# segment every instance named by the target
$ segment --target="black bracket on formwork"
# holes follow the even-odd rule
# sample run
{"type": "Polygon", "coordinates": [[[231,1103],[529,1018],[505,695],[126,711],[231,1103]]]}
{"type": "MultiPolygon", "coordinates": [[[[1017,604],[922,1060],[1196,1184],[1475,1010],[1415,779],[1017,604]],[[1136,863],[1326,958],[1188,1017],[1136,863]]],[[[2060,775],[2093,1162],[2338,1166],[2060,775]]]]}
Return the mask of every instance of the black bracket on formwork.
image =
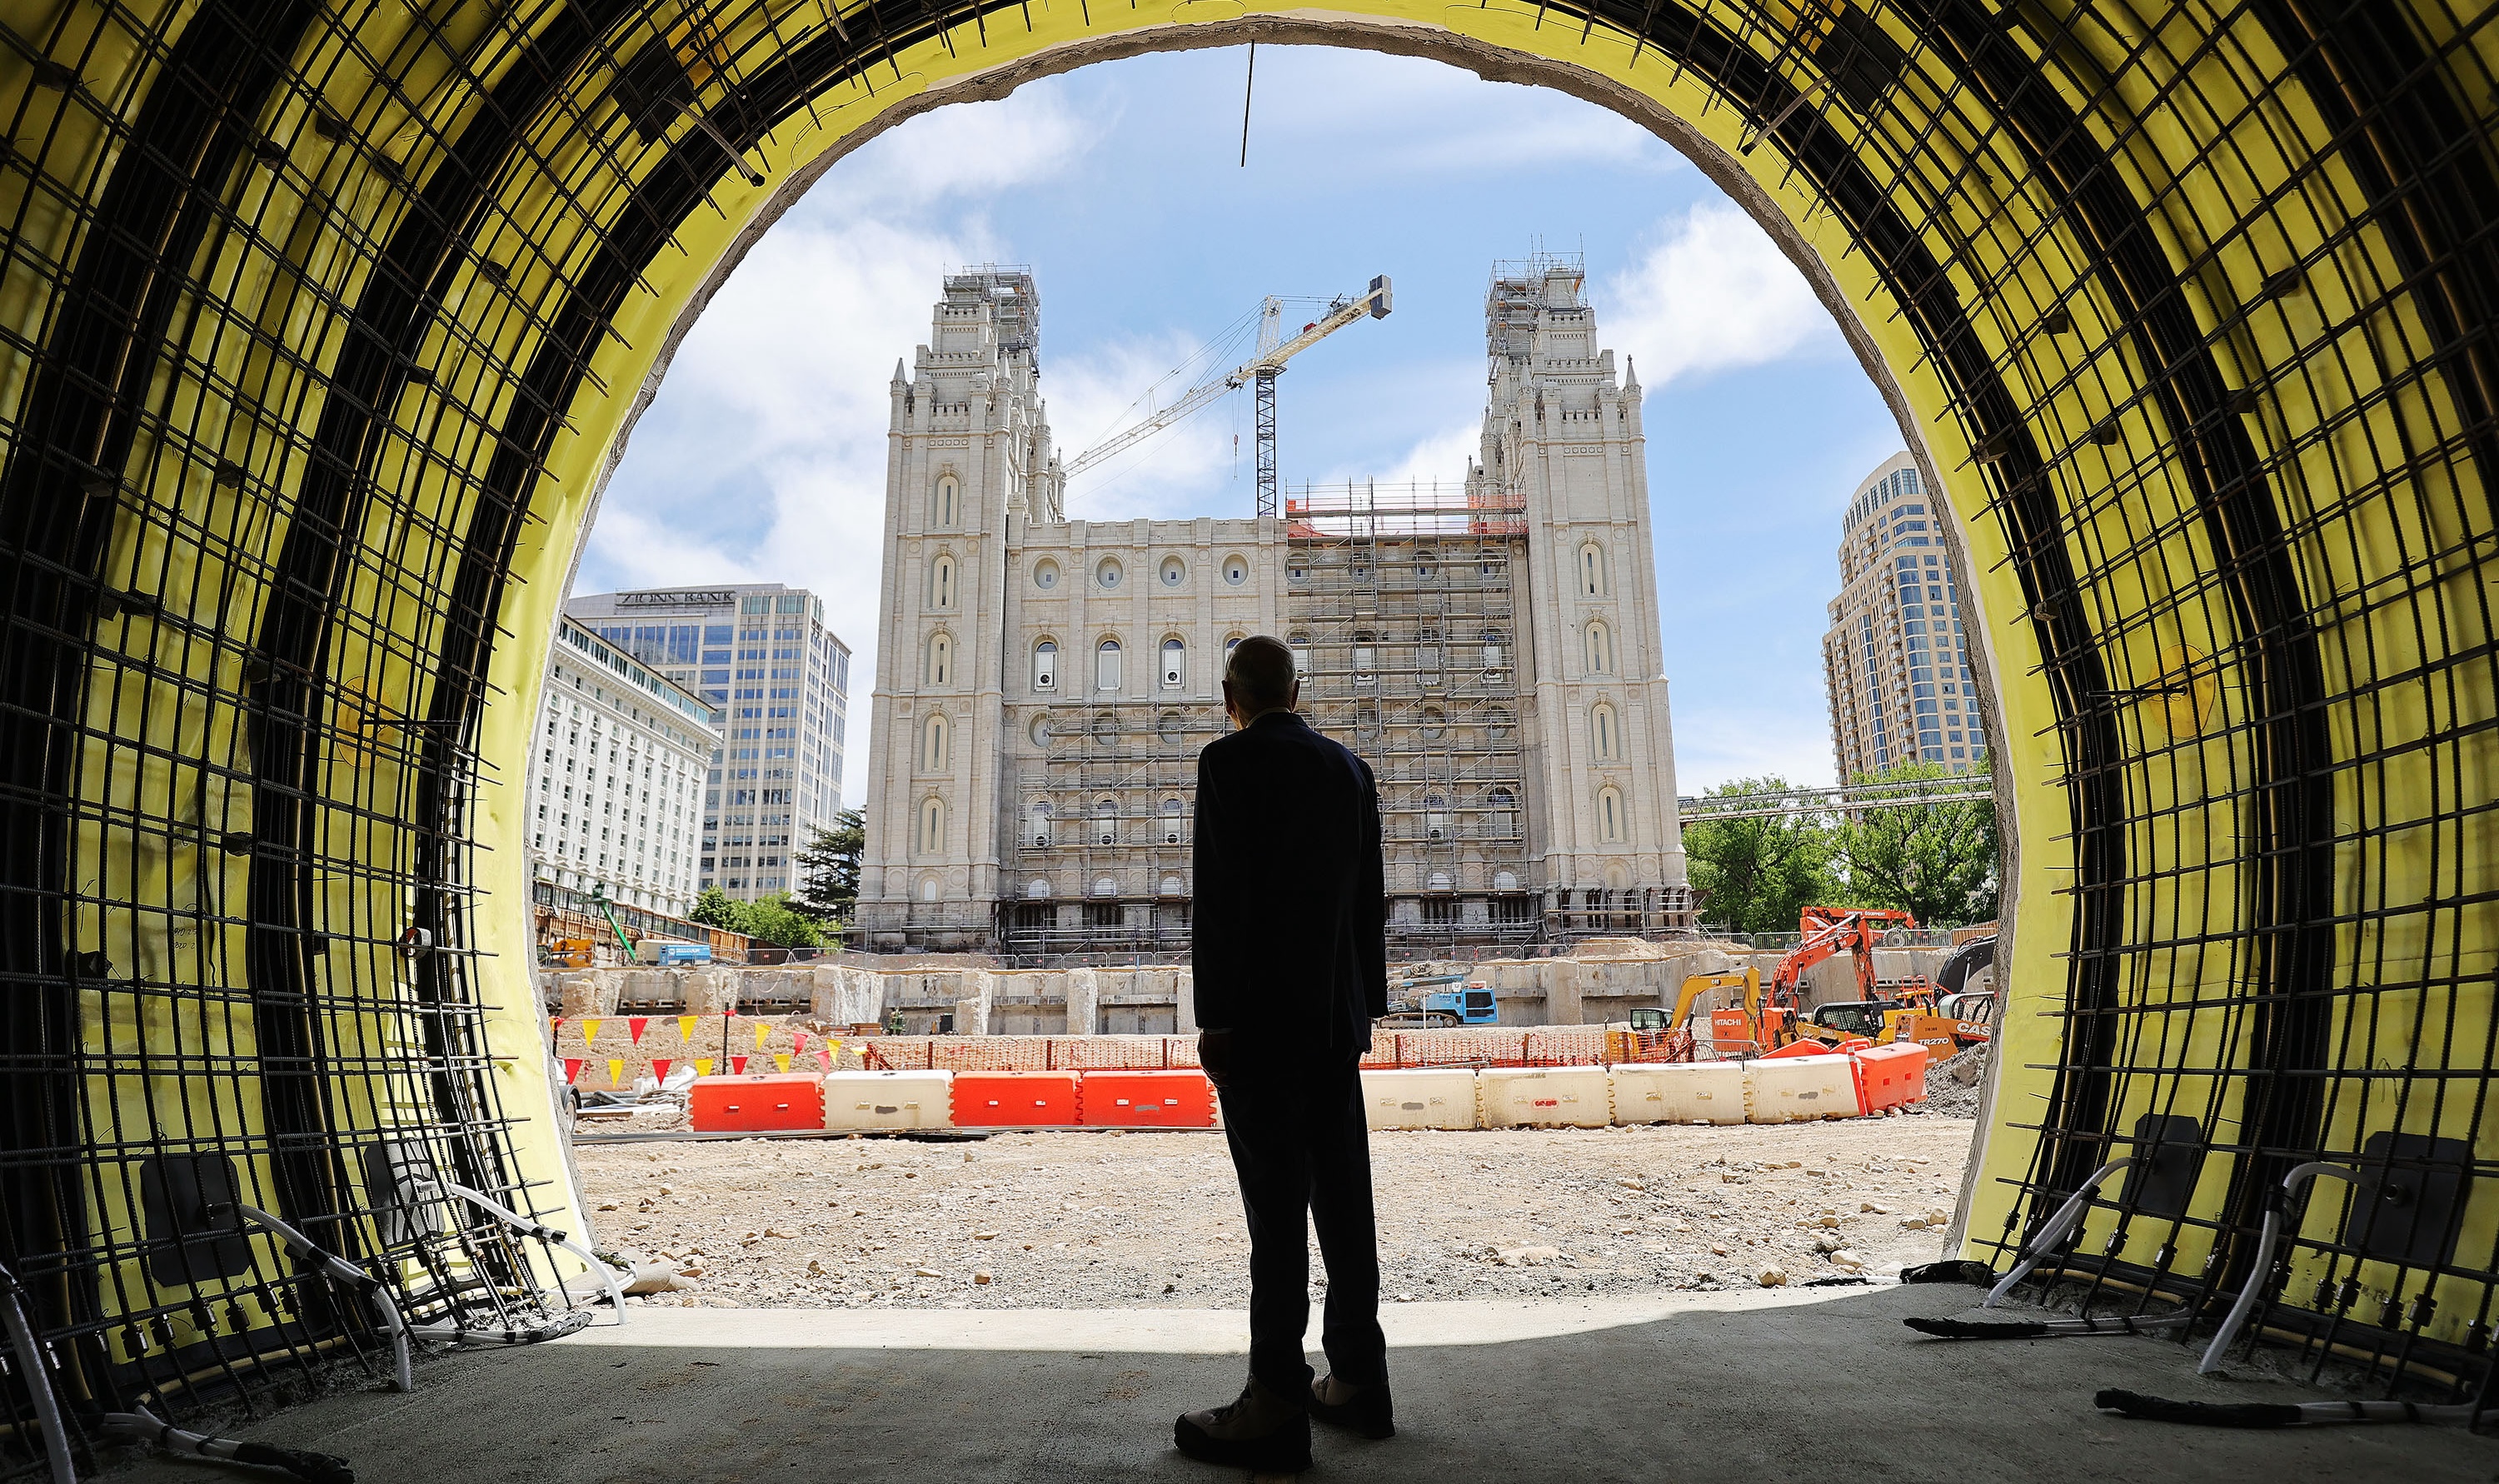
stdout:
{"type": "Polygon", "coordinates": [[[2137,1151],[2135,1164],[2128,1169],[2118,1204],[2126,1214],[2174,1219],[2186,1214],[2209,1146],[2201,1123],[2189,1115],[2147,1113],[2135,1120],[2130,1139],[2137,1151]]]}
{"type": "Polygon", "coordinates": [[[382,1246],[393,1249],[439,1238],[448,1229],[441,1210],[438,1168],[422,1143],[388,1139],[365,1146],[362,1155],[365,1191],[382,1246]]]}
{"type": "Polygon", "coordinates": [[[2472,1147],[2466,1140],[2381,1130],[2365,1141],[2339,1242],[2362,1258],[2436,1272],[2452,1259],[2458,1235],[2454,1219],[2471,1182],[2472,1147]]]}
{"type": "Polygon", "coordinates": [[[217,1153],[160,1154],[142,1161],[140,1175],[146,1259],[149,1277],[160,1286],[195,1287],[247,1272],[254,1263],[249,1235],[239,1208],[240,1186],[233,1159],[217,1153]]]}
{"type": "MultiPolygon", "coordinates": [[[[2098,1188],[2122,1170],[2126,1178],[2113,1204],[2119,1214],[2108,1247],[2113,1252],[2123,1243],[2126,1227],[2136,1214],[2173,1221],[2185,1215],[2208,1147],[2201,1125],[2186,1115],[2146,1113],[2137,1118],[2128,1142],[2137,1152],[2113,1160],[2085,1181],[2035,1232],[2013,1270],[1996,1283],[1981,1307],[1994,1307],[2044,1259],[2069,1247],[2098,1188]]],[[[1903,1319],[1904,1326],[1932,1338],[1958,1339],[2024,1339],[2180,1332],[2192,1321],[2192,1308],[2168,1313],[2010,1321],[1978,1321],[1912,1316],[1903,1319]]],[[[1950,1281],[1966,1274],[1947,1270],[1980,1266],[1936,1264],[1933,1276],[1923,1275],[1916,1281],[1950,1281]]]]}

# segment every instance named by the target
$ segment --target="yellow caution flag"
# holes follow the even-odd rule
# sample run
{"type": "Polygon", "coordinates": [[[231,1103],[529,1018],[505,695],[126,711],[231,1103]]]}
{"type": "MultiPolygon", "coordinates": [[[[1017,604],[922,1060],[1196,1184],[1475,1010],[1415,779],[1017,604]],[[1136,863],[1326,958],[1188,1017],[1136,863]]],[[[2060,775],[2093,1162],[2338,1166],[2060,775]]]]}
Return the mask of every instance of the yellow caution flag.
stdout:
{"type": "Polygon", "coordinates": [[[714,1064],[714,1058],[697,1058],[696,1065],[698,1075],[706,1078],[712,1075],[712,1071],[714,1064]]]}
{"type": "Polygon", "coordinates": [[[625,1086],[623,1074],[626,1063],[623,1059],[609,1058],[606,1063],[611,1079],[611,1085],[618,1087],[625,1086]]]}
{"type": "Polygon", "coordinates": [[[791,1053],[774,1053],[774,1060],[780,1072],[786,1074],[790,1072],[793,1058],[791,1053]]]}
{"type": "Polygon", "coordinates": [[[773,1028],[772,1024],[768,1020],[760,1022],[755,1026],[756,1040],[756,1046],[760,1049],[763,1047],[773,1028]]]}
{"type": "Polygon", "coordinates": [[[595,1039],[603,1021],[599,1018],[585,1018],[580,1022],[585,1046],[589,1046],[595,1039]]]}
{"type": "Polygon", "coordinates": [[[677,1016],[681,1040],[690,1042],[695,1034],[695,1029],[698,1016],[687,1015],[677,1016]]]}

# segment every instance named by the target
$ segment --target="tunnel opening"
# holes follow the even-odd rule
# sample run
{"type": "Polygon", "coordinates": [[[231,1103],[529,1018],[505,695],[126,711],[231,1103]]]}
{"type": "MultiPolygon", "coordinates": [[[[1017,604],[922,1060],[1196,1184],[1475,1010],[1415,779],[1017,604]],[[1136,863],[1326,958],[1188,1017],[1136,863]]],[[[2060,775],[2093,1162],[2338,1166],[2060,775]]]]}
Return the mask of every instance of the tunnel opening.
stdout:
{"type": "MultiPolygon", "coordinates": [[[[1712,991],[1688,1002],[1698,1033],[1608,1037],[1628,1006],[1673,1008],[1688,972],[1752,959],[1769,979],[1800,913],[1764,913],[1758,941],[1674,928],[1654,814],[1695,772],[1651,761],[1665,697],[1638,680],[1664,668],[1692,718],[1699,648],[1761,649],[1757,629],[1695,629],[1686,524],[1729,436],[1675,392],[1701,379],[1715,409],[1773,403],[1777,422],[1848,415],[1845,461],[1897,445],[1891,413],[1779,251],[1663,143],[1580,101],[1468,78],[1433,61],[1268,46],[1257,54],[1269,177],[1169,180],[1211,157],[1167,138],[1191,127],[1231,160],[1238,116],[1204,119],[1192,103],[1246,77],[1241,48],[1127,59],[909,121],[821,176],[706,305],[609,480],[566,611],[628,661],[699,692],[724,730],[702,810],[706,885],[767,897],[811,821],[806,772],[774,772],[785,683],[815,672],[757,668],[804,605],[852,650],[853,783],[867,820],[855,937],[887,952],[719,976],[631,969],[632,950],[548,976],[558,1057],[585,1103],[575,1153],[601,1231],[628,1263],[679,1271],[656,1305],[1032,1307],[1115,1302],[1169,1307],[1239,1297],[1192,1247],[1233,1209],[1204,1195],[1214,1138],[1100,1144],[1015,1134],[1017,1124],[1114,1123],[1120,1068],[1194,1076],[1187,928],[1195,756],[1217,730],[1225,643],[1259,629],[1294,644],[1313,724],[1369,758],[1380,778],[1394,1005],[1365,1068],[1432,1086],[1403,1118],[1470,1130],[1380,1137],[1385,1242],[1402,1256],[1391,1297],[1727,1288],[1792,1272],[1798,1284],[1933,1258],[1955,1199],[1843,1186],[1811,1138],[1779,1141],[1829,1197],[1801,1211],[1750,1201],[1740,1236],[1695,1204],[1604,1219],[1634,1185],[1668,1184],[1679,1151],[1559,1131],[1476,1139],[1475,1066],[1597,1066],[1612,1055],[1713,1057],[1712,991]],[[1160,393],[1240,363],[1259,310],[1204,345],[1131,347],[1173,318],[1198,331],[1235,306],[1214,281],[1297,282],[1269,224],[1289,217],[1323,261],[1394,269],[1400,318],[1334,339],[1287,377],[1280,516],[1253,482],[1248,388],[1139,447],[1131,396],[1176,358],[1160,393]],[[954,1127],[965,1154],[790,1143],[653,1149],[663,1131],[728,1132],[706,1086],[690,1120],[658,1079],[829,1070],[825,1109],[771,1107],[773,1124],[954,1127]],[[1719,346],[1635,313],[1682,260],[1769,287],[1768,321],[1814,320],[1783,353],[1710,318],[1719,346]],[[1493,180],[1510,219],[1586,222],[1569,204],[1639,180],[1638,246],[1517,256],[1518,227],[1477,222],[1493,180]],[[1088,208],[1145,178],[1173,193],[1142,220],[1095,219],[1088,208]],[[1575,1168],[1570,1200],[1507,1206],[1552,1157],[1575,1168]],[[1590,815],[1574,850],[1553,810],[1584,791],[1636,817],[1590,815]],[[1403,453],[1413,477],[1304,479],[1403,453]],[[1583,772],[1528,761],[1542,709],[1546,758],[1585,738],[1583,772]],[[996,153],[1027,130],[1037,162],[1005,184],[996,153]],[[1131,1180],[1117,1207],[1097,1206],[1095,1153],[1131,1180]],[[1064,119],[1152,121],[1061,141],[1064,119]],[[794,428],[782,384],[806,386],[817,416],[794,428]],[[1448,163],[1384,181],[1423,143],[1448,163]],[[1639,439],[1663,444],[1654,517],[1639,439]],[[1563,167],[1536,144],[1560,138],[1596,160],[1563,167]],[[1408,111],[1467,119],[1472,148],[1408,111]],[[1335,196],[1303,178],[1362,160],[1335,196]],[[832,289],[872,277],[890,291],[863,305],[832,289]],[[1367,232],[1342,219],[1348,205],[1399,224],[1367,232]],[[1467,1146],[1501,1147],[1497,1175],[1479,1175],[1467,1146]],[[976,221],[983,248],[939,253],[976,221]]],[[[529,838],[538,889],[641,891],[580,805],[571,760],[611,676],[556,650],[529,838]]],[[[1845,560],[1885,580],[1901,554],[1938,584],[1931,642],[1922,575],[1898,661],[1904,679],[1932,682],[1929,645],[1959,649],[1941,600],[1967,584],[1929,528],[1914,458],[1900,453],[1863,480],[1871,510],[1898,497],[1904,523],[1858,521],[1845,560]]],[[[1784,549],[1839,510],[1807,497],[1715,538],[1805,569],[1802,626],[1819,619],[1828,565],[1784,549]]],[[[1850,1134],[1869,1153],[1905,1142],[1957,1191],[1971,1125],[1850,1134]]],[[[1935,970],[1949,939],[1922,901],[1924,930],[1887,938],[1885,977],[1935,970]]],[[[1582,1076],[1571,1091],[1577,1122],[1658,1122],[1652,1108],[1604,1109],[1582,1076]]],[[[1845,954],[1806,987],[1804,1009],[1862,995],[1845,954]]],[[[1184,1087],[1179,1127],[1209,1128],[1214,1110],[1184,1087]]],[[[1929,758],[1968,756],[1963,733],[1934,730],[1929,758]]],[[[1819,696],[1794,749],[1821,754],[1819,696]]],[[[1771,1159],[1716,1146],[1696,1161],[1771,1159]]]]}

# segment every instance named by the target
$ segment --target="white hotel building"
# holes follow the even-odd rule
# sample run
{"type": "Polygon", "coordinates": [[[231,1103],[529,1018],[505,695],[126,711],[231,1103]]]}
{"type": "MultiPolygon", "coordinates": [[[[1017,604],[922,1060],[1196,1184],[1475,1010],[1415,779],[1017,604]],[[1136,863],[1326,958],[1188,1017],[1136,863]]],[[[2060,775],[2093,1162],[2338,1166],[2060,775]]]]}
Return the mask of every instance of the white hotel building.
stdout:
{"type": "Polygon", "coordinates": [[[719,734],[709,723],[714,710],[701,697],[652,670],[569,617],[564,617],[551,655],[528,782],[529,856],[534,880],[586,894],[599,886],[615,902],[681,918],[693,905],[699,887],[700,803],[719,734]]]}

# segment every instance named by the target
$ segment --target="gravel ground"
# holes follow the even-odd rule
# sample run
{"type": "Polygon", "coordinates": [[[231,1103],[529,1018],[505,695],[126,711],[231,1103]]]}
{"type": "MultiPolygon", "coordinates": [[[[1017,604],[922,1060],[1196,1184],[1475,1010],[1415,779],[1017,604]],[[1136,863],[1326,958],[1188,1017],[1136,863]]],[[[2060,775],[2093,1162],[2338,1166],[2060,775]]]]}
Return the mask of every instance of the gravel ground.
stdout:
{"type": "MultiPolygon", "coordinates": [[[[690,1276],[637,1303],[755,1307],[1246,1307],[1248,1241],[1221,1133],[1003,1133],[974,1142],[874,1139],[694,1142],[579,1146],[578,1159],[601,1250],[690,1276]]],[[[1793,1281],[1886,1273],[1937,1256],[1972,1138],[1967,1118],[1919,1116],[1770,1126],[1374,1133],[1373,1151],[1385,1295],[1391,1300],[1553,1297],[1752,1285],[1771,1267],[1793,1281]]]]}

